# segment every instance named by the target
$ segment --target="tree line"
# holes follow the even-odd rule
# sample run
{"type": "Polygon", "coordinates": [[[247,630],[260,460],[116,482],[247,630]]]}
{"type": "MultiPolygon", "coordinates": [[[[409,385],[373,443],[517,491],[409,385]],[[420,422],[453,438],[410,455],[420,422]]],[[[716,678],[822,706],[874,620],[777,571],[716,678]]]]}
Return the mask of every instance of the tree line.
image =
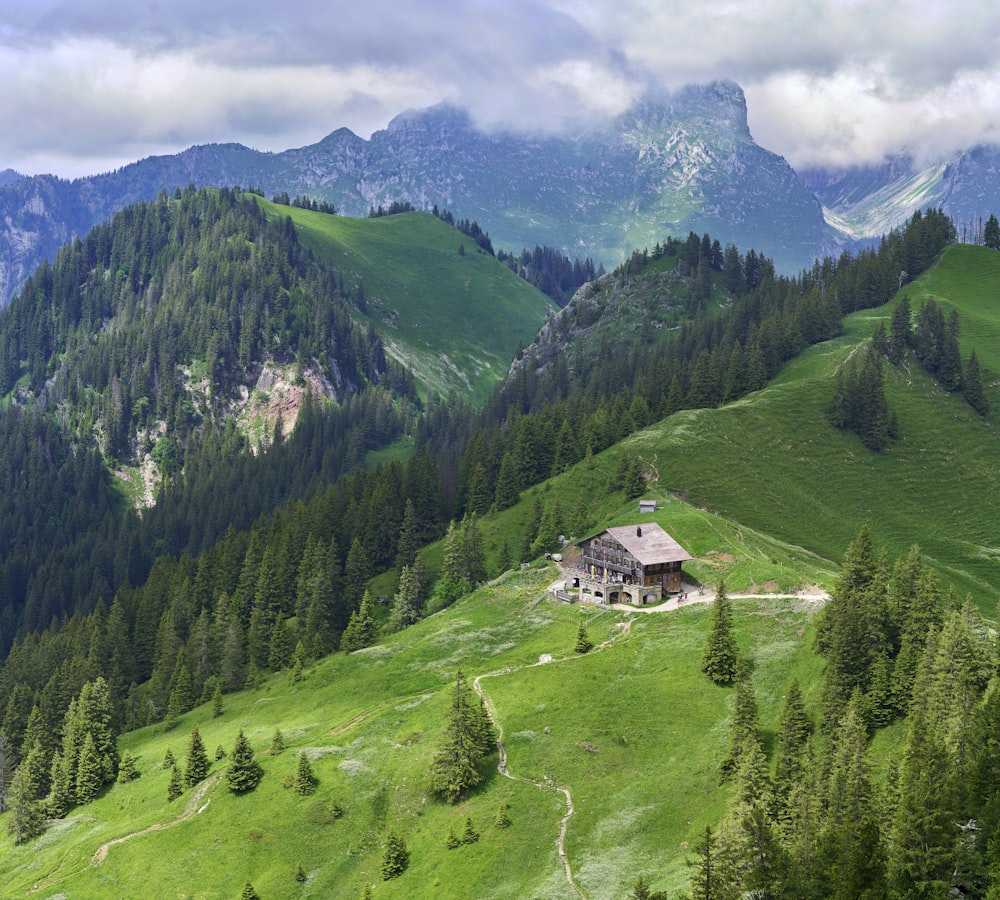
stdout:
{"type": "Polygon", "coordinates": [[[750,895],[771,898],[886,898],[993,897],[998,874],[995,850],[1000,834],[1000,759],[996,737],[1000,707],[1000,657],[997,640],[972,604],[942,589],[915,546],[905,558],[889,562],[864,527],[849,547],[817,631],[816,646],[826,663],[820,707],[810,716],[797,681],[790,682],[770,759],[764,749],[751,668],[741,656],[724,590],[705,649],[705,671],[716,681],[735,684],[734,711],[720,777],[732,783],[732,797],[722,822],[706,831],[694,849],[691,899],[728,900],[750,895]],[[899,751],[876,767],[871,749],[872,736],[893,722],[901,722],[903,736],[899,751]]]}
{"type": "MultiPolygon", "coordinates": [[[[938,209],[915,214],[906,226],[886,236],[876,249],[824,259],[795,278],[775,275],[773,265],[752,251],[744,255],[723,251],[722,259],[738,292],[719,314],[702,312],[659,341],[622,355],[606,347],[591,355],[561,352],[524,357],[526,364],[516,365],[479,412],[452,399],[429,407],[416,425],[416,444],[441,460],[446,496],[456,518],[470,510],[482,514],[489,504],[476,485],[493,485],[495,509],[512,505],[523,490],[608,447],[635,430],[683,409],[713,407],[764,387],[782,365],[806,347],[839,334],[844,314],[886,303],[898,289],[901,277],[911,278],[920,273],[955,236],[953,224],[938,209]]],[[[683,246],[701,261],[713,257],[713,242],[695,238],[683,246]]],[[[625,266],[634,273],[653,262],[637,253],[625,266]]],[[[681,243],[668,241],[680,259],[681,243]]]]}

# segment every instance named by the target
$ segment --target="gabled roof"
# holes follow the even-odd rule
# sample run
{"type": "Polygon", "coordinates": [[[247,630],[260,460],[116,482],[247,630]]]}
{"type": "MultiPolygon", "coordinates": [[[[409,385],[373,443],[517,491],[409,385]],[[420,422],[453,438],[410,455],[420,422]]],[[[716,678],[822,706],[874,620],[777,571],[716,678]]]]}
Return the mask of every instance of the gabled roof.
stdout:
{"type": "Polygon", "coordinates": [[[680,562],[694,558],[656,523],[643,523],[638,525],[618,526],[609,528],[595,536],[606,533],[619,543],[643,565],[648,565],[667,562],[680,562]]]}

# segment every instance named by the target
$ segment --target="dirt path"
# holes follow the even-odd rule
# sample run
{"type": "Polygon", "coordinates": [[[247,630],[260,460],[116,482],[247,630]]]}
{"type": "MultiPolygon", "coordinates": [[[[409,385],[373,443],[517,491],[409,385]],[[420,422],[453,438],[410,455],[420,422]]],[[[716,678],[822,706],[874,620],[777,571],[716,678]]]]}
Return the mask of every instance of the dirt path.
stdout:
{"type": "MultiPolygon", "coordinates": [[[[546,654],[535,663],[509,667],[476,676],[472,683],[474,689],[483,702],[489,716],[497,730],[498,770],[502,775],[512,780],[532,785],[545,793],[560,792],[565,798],[566,810],[561,819],[556,844],[557,853],[564,867],[567,882],[579,896],[586,899],[586,895],[575,879],[565,845],[569,822],[575,811],[572,796],[568,787],[554,785],[551,780],[539,781],[523,776],[512,774],[508,769],[506,748],[503,742],[504,731],[493,704],[483,690],[481,679],[506,675],[523,669],[583,658],[577,654],[556,659],[546,654]]],[[[628,635],[631,629],[631,619],[613,624],[619,630],[607,640],[594,647],[590,652],[599,652],[628,635]]]]}
{"type": "MultiPolygon", "coordinates": [[[[653,606],[635,606],[631,604],[609,604],[609,608],[619,611],[625,611],[639,613],[653,613],[670,611],[686,607],[696,603],[712,603],[717,593],[712,589],[689,588],[680,595],[673,595],[661,603],[653,606]]],[[[825,603],[830,599],[829,594],[816,587],[811,586],[805,589],[788,593],[732,593],[727,591],[727,596],[730,600],[749,599],[782,599],[795,600],[806,603],[825,603]]]]}
{"type": "Polygon", "coordinates": [[[186,821],[205,810],[211,801],[210,796],[202,805],[201,800],[215,787],[221,777],[220,772],[200,784],[192,796],[183,812],[175,819],[165,823],[156,823],[138,831],[111,840],[99,847],[91,859],[91,865],[96,866],[104,862],[111,847],[148,833],[176,826],[186,821]]]}

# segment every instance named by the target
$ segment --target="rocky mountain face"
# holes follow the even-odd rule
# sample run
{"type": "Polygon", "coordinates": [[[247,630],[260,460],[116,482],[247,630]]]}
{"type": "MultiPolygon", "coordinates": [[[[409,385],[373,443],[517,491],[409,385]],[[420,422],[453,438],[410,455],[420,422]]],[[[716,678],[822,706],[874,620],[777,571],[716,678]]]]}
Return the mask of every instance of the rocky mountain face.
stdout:
{"type": "Polygon", "coordinates": [[[567,138],[480,131],[464,111],[444,105],[403,113],[367,141],[342,128],[312,146],[275,154],[258,152],[236,144],[196,146],[177,155],[147,158],[114,172],[68,182],[52,177],[0,178],[0,304],[4,302],[43,259],[52,258],[59,246],[126,205],[190,184],[259,187],[269,196],[282,192],[333,202],[342,214],[364,217],[372,206],[406,200],[418,208],[440,207],[479,222],[497,245],[515,251],[538,244],[552,246],[574,257],[589,257],[613,267],[634,250],[693,230],[773,257],[779,269],[796,270],[833,246],[819,204],[784,159],[756,145],[748,129],[744,92],[732,82],[720,82],[638,102],[618,119],[567,138]]]}
{"type": "Polygon", "coordinates": [[[853,167],[842,169],[812,169],[799,172],[803,182],[822,203],[826,220],[848,240],[861,240],[882,234],[898,226],[915,211],[931,206],[942,208],[955,223],[961,241],[975,242],[989,213],[1000,213],[1000,146],[979,145],[971,149],[956,153],[946,160],[919,166],[910,155],[892,156],[879,165],[853,167]]]}

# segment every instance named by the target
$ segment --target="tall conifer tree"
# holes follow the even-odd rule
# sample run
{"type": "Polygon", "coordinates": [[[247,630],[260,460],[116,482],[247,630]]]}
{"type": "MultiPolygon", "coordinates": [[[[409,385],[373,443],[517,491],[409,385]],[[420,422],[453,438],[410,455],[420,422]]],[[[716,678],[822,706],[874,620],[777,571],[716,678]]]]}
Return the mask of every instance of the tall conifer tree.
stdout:
{"type": "Polygon", "coordinates": [[[706,642],[702,658],[702,670],[717,684],[730,684],[736,679],[739,663],[739,652],[733,631],[731,606],[727,595],[724,581],[720,581],[713,605],[712,626],[706,642]]]}

